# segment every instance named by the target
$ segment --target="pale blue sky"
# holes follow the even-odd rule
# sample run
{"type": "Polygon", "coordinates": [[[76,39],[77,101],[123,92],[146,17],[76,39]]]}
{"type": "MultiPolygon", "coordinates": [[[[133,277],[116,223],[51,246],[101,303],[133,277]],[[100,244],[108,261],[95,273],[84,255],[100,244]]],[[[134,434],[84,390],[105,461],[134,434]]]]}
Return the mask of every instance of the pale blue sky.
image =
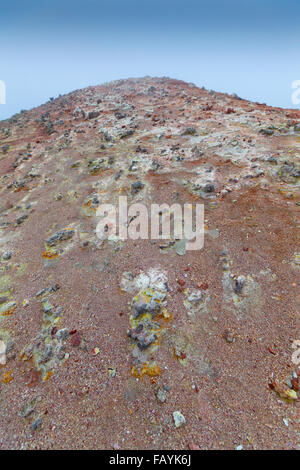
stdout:
{"type": "Polygon", "coordinates": [[[212,0],[208,1],[196,0],[138,0],[51,0],[11,0],[1,5],[0,26],[0,79],[5,81],[7,89],[6,105],[0,105],[0,120],[8,117],[21,109],[29,109],[61,94],[77,89],[115,79],[148,75],[155,76],[167,76],[193,82],[200,86],[230,93],[234,92],[245,98],[276,106],[293,107],[291,85],[294,80],[300,80],[299,52],[300,48],[300,0],[212,0]]]}

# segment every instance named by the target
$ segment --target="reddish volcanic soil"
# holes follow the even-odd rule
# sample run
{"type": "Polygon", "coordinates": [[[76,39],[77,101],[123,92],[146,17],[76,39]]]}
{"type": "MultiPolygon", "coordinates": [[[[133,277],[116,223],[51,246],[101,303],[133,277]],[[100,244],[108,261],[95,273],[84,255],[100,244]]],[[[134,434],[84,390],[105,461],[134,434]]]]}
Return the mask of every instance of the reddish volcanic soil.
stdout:
{"type": "Polygon", "coordinates": [[[1,122],[0,137],[0,449],[186,449],[295,449],[300,448],[299,424],[300,370],[295,341],[300,339],[299,304],[299,251],[300,111],[275,108],[207,90],[177,80],[149,77],[118,81],[73,92],[1,122]],[[203,250],[187,251],[184,240],[123,240],[97,236],[97,208],[104,203],[117,204],[119,196],[128,196],[128,204],[142,202],[149,208],[152,203],[204,204],[205,232],[203,250]]]}

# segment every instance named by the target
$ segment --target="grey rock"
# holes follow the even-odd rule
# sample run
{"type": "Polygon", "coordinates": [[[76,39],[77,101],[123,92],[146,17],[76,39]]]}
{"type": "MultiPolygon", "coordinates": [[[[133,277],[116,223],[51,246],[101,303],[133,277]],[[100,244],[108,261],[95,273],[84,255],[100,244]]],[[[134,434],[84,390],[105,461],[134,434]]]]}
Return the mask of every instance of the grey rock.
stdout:
{"type": "Polygon", "coordinates": [[[213,184],[209,183],[208,183],[203,187],[203,191],[207,193],[213,193],[215,190],[215,188],[213,184]]]}
{"type": "Polygon", "coordinates": [[[186,241],[187,240],[183,239],[176,242],[176,253],[181,256],[185,255],[186,251],[186,241]]]}
{"type": "Polygon", "coordinates": [[[297,123],[294,127],[294,131],[299,132],[300,132],[300,123],[297,123]]]}
{"type": "Polygon", "coordinates": [[[36,430],[40,429],[43,423],[43,418],[39,418],[34,421],[33,422],[31,425],[31,429],[32,431],[36,431],[36,430]]]}
{"type": "Polygon", "coordinates": [[[132,182],[131,189],[131,193],[132,195],[136,194],[141,191],[144,187],[144,184],[142,182],[138,181],[133,183],[132,182]]]}
{"type": "Polygon", "coordinates": [[[2,258],[3,260],[7,260],[11,259],[12,253],[11,251],[7,251],[3,253],[2,258]]]}
{"type": "Polygon", "coordinates": [[[56,246],[59,242],[68,240],[69,239],[74,235],[74,230],[70,229],[66,229],[57,232],[47,239],[46,238],[46,243],[50,246],[56,246]]]}
{"type": "Polygon", "coordinates": [[[69,335],[69,330],[65,328],[63,329],[61,329],[56,332],[56,338],[60,340],[65,340],[69,335]]]}
{"type": "Polygon", "coordinates": [[[92,119],[96,118],[100,115],[100,111],[90,111],[89,113],[88,111],[87,118],[88,119],[92,119]]]}
{"type": "Polygon", "coordinates": [[[193,136],[197,134],[197,130],[195,128],[190,127],[186,128],[183,132],[182,135],[189,135],[193,136]]]}
{"type": "Polygon", "coordinates": [[[127,137],[131,136],[135,133],[134,132],[132,129],[128,129],[130,130],[127,130],[121,133],[120,138],[123,139],[127,137]]]}
{"type": "Polygon", "coordinates": [[[173,414],[174,423],[176,428],[178,428],[187,422],[183,414],[179,411],[175,411],[173,414]]]}
{"type": "Polygon", "coordinates": [[[125,118],[126,116],[127,115],[121,112],[117,111],[116,113],[115,111],[115,115],[116,119],[120,120],[121,119],[125,118]]]}
{"type": "Polygon", "coordinates": [[[243,276],[238,276],[234,283],[234,292],[238,294],[241,294],[244,286],[246,282],[246,278],[243,276]]]}
{"type": "Polygon", "coordinates": [[[44,350],[44,355],[43,359],[45,363],[46,362],[51,359],[51,358],[53,354],[53,349],[52,344],[48,343],[50,344],[46,344],[44,350]]]}
{"type": "Polygon", "coordinates": [[[143,324],[139,324],[137,328],[135,329],[130,329],[128,332],[128,336],[134,340],[136,341],[137,345],[140,350],[144,350],[146,349],[153,343],[157,340],[157,336],[153,333],[149,332],[147,332],[146,328],[145,330],[143,324]]]}
{"type": "Polygon", "coordinates": [[[143,303],[137,302],[133,304],[132,311],[135,319],[139,318],[139,317],[145,313],[151,313],[153,317],[161,311],[161,305],[156,302],[152,299],[149,303],[143,303]]]}
{"type": "Polygon", "coordinates": [[[9,145],[5,145],[1,147],[3,148],[1,149],[3,154],[6,154],[7,153],[9,149],[9,145]]]}
{"type": "Polygon", "coordinates": [[[165,390],[163,389],[158,389],[156,395],[158,401],[162,403],[164,403],[167,399],[167,394],[165,390]]]}
{"type": "Polygon", "coordinates": [[[274,130],[269,128],[262,128],[264,129],[260,129],[259,133],[266,136],[270,136],[274,134],[274,130]]]}
{"type": "Polygon", "coordinates": [[[19,225],[25,220],[29,217],[27,216],[29,215],[25,214],[21,216],[17,219],[16,223],[19,225]]]}

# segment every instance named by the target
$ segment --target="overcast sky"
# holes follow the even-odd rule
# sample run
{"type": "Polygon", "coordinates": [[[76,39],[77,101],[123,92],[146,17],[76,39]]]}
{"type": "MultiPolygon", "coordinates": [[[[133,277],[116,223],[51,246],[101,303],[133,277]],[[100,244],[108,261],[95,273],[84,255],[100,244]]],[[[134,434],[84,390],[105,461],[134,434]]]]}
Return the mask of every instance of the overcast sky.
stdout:
{"type": "Polygon", "coordinates": [[[0,120],[24,109],[29,109],[59,95],[80,88],[120,78],[144,76],[167,76],[192,82],[197,85],[223,92],[236,93],[244,98],[282,107],[296,107],[291,100],[293,81],[300,80],[300,0],[292,0],[113,0],[11,0],[0,3],[0,79],[6,82],[6,105],[0,104],[0,120]]]}

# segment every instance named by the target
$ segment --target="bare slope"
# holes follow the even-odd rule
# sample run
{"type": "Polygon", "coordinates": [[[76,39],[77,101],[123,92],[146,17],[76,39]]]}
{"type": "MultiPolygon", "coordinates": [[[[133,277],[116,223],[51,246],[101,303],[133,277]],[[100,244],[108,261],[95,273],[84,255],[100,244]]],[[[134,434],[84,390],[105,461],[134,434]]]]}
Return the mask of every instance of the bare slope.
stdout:
{"type": "Polygon", "coordinates": [[[226,448],[297,448],[299,444],[299,370],[292,361],[293,343],[299,336],[299,199],[300,112],[278,109],[198,88],[191,84],[165,78],[145,78],[124,80],[73,92],[0,123],[0,246],[1,258],[0,295],[0,447],[5,448],[94,448],[147,449],[226,448]],[[127,195],[129,202],[205,203],[205,247],[199,252],[186,251],[176,240],[101,241],[95,236],[97,207],[104,202],[116,203],[120,195],[127,195]]]}

